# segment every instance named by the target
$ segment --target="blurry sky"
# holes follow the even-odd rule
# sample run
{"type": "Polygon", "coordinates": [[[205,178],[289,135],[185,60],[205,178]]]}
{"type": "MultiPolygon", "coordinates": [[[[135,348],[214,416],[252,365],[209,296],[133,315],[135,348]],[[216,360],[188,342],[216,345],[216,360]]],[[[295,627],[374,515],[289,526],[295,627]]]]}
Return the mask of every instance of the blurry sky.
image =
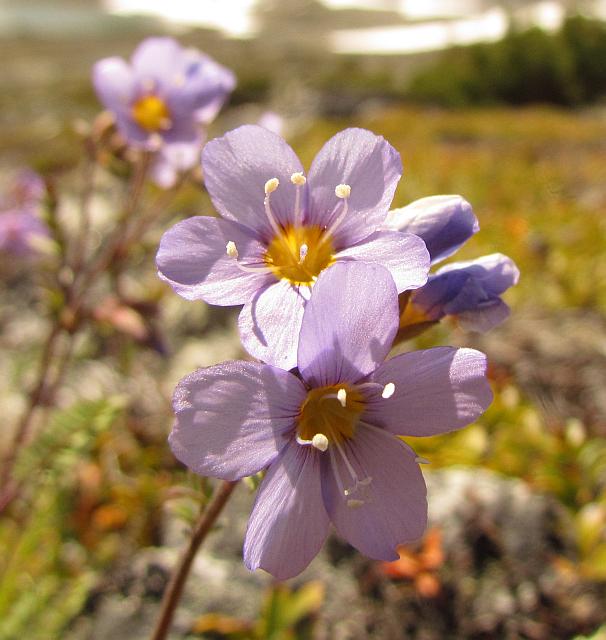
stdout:
{"type": "MultiPolygon", "coordinates": [[[[497,40],[505,35],[509,22],[508,14],[501,6],[490,7],[490,3],[479,0],[323,0],[323,4],[332,9],[357,8],[396,11],[402,15],[404,24],[378,28],[337,30],[331,35],[331,49],[338,53],[411,53],[441,49],[451,45],[497,40]],[[405,25],[404,19],[421,21],[417,24],[405,25]],[[453,18],[447,22],[442,18],[453,18]]],[[[244,37],[254,34],[255,28],[254,16],[255,0],[206,0],[195,2],[187,0],[106,0],[107,9],[120,13],[152,13],[177,22],[215,27],[234,37],[244,37]]],[[[558,29],[566,12],[562,3],[555,0],[542,0],[538,2],[518,3],[516,19],[548,29],[558,29]]]]}
{"type": "MultiPolygon", "coordinates": [[[[606,0],[448,0],[316,0],[329,9],[360,9],[391,12],[385,20],[387,26],[369,27],[363,16],[341,29],[334,20],[329,35],[329,47],[334,53],[354,54],[363,53],[386,54],[412,53],[442,49],[450,46],[498,40],[506,33],[511,15],[521,26],[537,26],[549,30],[558,29],[568,9],[581,9],[606,19],[606,0]]],[[[104,28],[98,19],[99,6],[113,15],[147,15],[167,21],[175,28],[193,26],[216,28],[231,38],[254,37],[257,30],[255,10],[264,0],[97,0],[91,2],[80,0],[0,0],[0,34],[9,32],[78,33],[84,28],[104,28]]]]}

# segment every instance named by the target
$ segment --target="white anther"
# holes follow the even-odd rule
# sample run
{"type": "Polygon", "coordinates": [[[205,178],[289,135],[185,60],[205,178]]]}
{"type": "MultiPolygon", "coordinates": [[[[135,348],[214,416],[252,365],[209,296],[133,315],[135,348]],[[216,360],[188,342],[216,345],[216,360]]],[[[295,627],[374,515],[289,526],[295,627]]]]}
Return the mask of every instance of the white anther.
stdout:
{"type": "Polygon", "coordinates": [[[337,393],[337,398],[343,408],[347,407],[346,406],[347,398],[347,393],[345,389],[344,388],[340,388],[337,393]]]}
{"type": "Polygon", "coordinates": [[[350,508],[358,508],[364,505],[366,503],[362,500],[354,499],[348,499],[347,502],[347,506],[350,508]]]}
{"type": "Polygon", "coordinates": [[[239,254],[236,246],[235,242],[231,241],[228,241],[226,245],[226,252],[229,257],[237,259],[239,254]]]}
{"type": "Polygon", "coordinates": [[[271,178],[265,183],[264,188],[265,194],[267,195],[273,192],[278,188],[279,184],[279,179],[277,178],[271,178]]]}
{"type": "Polygon", "coordinates": [[[297,186],[302,186],[306,184],[306,178],[303,174],[302,172],[296,172],[292,174],[290,179],[292,184],[296,185],[297,186]]]}
{"type": "Polygon", "coordinates": [[[308,245],[304,243],[300,246],[299,253],[299,264],[303,263],[308,253],[308,245]]]}
{"type": "Polygon", "coordinates": [[[382,398],[387,399],[393,396],[393,395],[395,391],[395,384],[391,382],[386,384],[382,392],[382,398]]]}
{"type": "Polygon", "coordinates": [[[349,198],[351,191],[351,186],[346,184],[340,184],[336,186],[335,191],[335,195],[339,198],[344,199],[349,198]]]}
{"type": "Polygon", "coordinates": [[[329,443],[328,439],[323,433],[318,433],[313,436],[311,443],[313,447],[323,452],[327,450],[329,443]]]}
{"type": "Polygon", "coordinates": [[[430,464],[430,461],[424,457],[418,456],[416,457],[415,458],[415,462],[419,464],[430,464]]]}

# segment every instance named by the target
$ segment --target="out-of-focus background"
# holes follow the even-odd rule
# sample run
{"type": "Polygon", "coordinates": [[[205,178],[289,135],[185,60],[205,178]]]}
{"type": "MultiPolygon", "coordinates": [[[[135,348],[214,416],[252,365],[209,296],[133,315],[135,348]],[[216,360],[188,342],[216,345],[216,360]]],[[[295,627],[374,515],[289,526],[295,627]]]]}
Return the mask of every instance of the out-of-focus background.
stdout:
{"type": "MultiPolygon", "coordinates": [[[[487,352],[496,402],[476,424],[457,433],[410,443],[432,463],[423,467],[429,488],[430,529],[423,543],[403,550],[400,562],[388,566],[365,559],[334,536],[303,575],[280,586],[262,571],[251,575],[241,563],[241,545],[254,492],[243,484],[197,559],[171,638],[581,639],[606,637],[606,28],[606,1],[446,0],[256,0],[89,0],[3,0],[0,4],[0,186],[7,185],[19,167],[35,168],[61,192],[61,216],[76,217],[83,131],[101,109],[90,84],[90,70],[95,60],[116,54],[128,58],[139,41],[149,35],[168,34],[207,53],[235,72],[239,84],[209,133],[209,137],[269,113],[307,166],[326,139],[346,126],[361,126],[383,135],[401,153],[405,169],[394,206],[436,193],[459,193],[472,203],[482,229],[456,256],[460,260],[500,251],[517,261],[521,282],[505,296],[513,311],[506,324],[481,337],[446,322],[404,346],[467,345],[487,352]]],[[[54,408],[45,411],[37,439],[18,463],[18,474],[31,488],[12,516],[0,518],[0,640],[148,638],[170,570],[210,483],[195,478],[173,459],[165,440],[171,425],[170,397],[177,379],[195,368],[242,356],[235,325],[236,311],[181,300],[156,278],[153,257],[161,234],[175,219],[214,212],[206,194],[192,182],[135,250],[130,271],[121,275],[119,290],[136,303],[127,309],[102,290],[95,328],[79,335],[54,408]]],[[[4,262],[0,295],[1,443],[24,408],[23,392],[32,382],[47,324],[48,299],[40,299],[34,267],[4,262]]],[[[114,175],[100,175],[91,208],[93,228],[107,229],[122,193],[114,175]]]]}

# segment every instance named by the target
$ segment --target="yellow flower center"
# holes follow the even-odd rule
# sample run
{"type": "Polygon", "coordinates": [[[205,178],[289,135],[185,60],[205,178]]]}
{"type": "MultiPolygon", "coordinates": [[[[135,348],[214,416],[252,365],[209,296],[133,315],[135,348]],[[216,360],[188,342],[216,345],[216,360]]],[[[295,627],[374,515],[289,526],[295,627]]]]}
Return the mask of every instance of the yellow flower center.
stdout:
{"type": "Polygon", "coordinates": [[[322,228],[318,226],[299,226],[295,227],[289,225],[273,238],[268,247],[264,259],[271,270],[279,279],[286,279],[296,285],[311,285],[323,269],[334,263],[334,247],[322,228]]]}
{"type": "Polygon", "coordinates": [[[133,105],[131,109],[131,114],[136,123],[142,128],[149,132],[156,132],[170,127],[171,122],[170,117],[170,113],[166,104],[161,98],[155,95],[147,95],[137,100],[133,105]]]}
{"type": "Polygon", "coordinates": [[[297,435],[302,440],[311,441],[316,434],[322,434],[328,439],[328,443],[338,443],[353,437],[358,420],[365,407],[364,396],[356,389],[344,384],[311,389],[301,407],[297,422],[297,435]]]}

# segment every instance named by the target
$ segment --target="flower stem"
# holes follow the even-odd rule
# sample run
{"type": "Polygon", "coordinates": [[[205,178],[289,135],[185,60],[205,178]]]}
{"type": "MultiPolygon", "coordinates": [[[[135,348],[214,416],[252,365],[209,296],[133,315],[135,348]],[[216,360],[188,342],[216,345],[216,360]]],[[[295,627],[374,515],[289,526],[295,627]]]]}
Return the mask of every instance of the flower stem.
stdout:
{"type": "Polygon", "coordinates": [[[160,615],[150,640],[163,640],[167,637],[177,605],[179,601],[192,564],[197,552],[228,500],[238,483],[224,480],[216,491],[208,508],[204,510],[195,526],[188,545],[183,551],[164,594],[160,615]]]}
{"type": "Polygon", "coordinates": [[[35,411],[39,404],[46,399],[48,381],[58,340],[61,334],[61,327],[56,324],[52,326],[43,348],[37,380],[29,395],[28,402],[24,411],[17,425],[12,442],[3,461],[2,471],[0,473],[0,487],[2,491],[0,498],[0,514],[11,499],[13,491],[11,475],[20,449],[29,436],[35,411]]]}

